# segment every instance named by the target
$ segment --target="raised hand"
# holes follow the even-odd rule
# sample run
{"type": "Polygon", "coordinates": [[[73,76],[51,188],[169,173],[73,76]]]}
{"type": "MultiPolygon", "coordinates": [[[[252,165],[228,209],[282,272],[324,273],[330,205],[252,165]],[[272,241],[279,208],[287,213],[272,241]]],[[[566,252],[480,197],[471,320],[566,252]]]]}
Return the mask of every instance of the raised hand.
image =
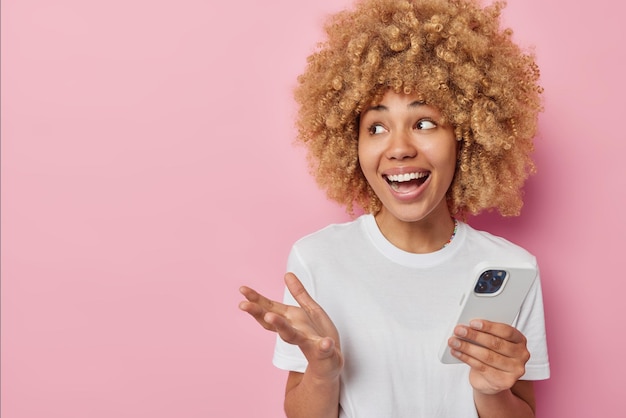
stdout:
{"type": "Polygon", "coordinates": [[[286,305],[276,301],[270,300],[249,287],[243,286],[239,289],[247,300],[240,303],[239,308],[252,316],[266,329],[276,332],[285,342],[299,346],[309,363],[307,371],[317,378],[322,379],[332,379],[338,377],[343,367],[343,359],[340,349],[340,341],[338,331],[330,318],[322,308],[309,295],[302,284],[294,274],[288,272],[285,276],[285,282],[288,289],[300,306],[298,307],[286,305]]]}
{"type": "Polygon", "coordinates": [[[509,325],[482,320],[472,320],[469,326],[458,325],[454,330],[455,336],[450,338],[448,343],[452,350],[452,354],[470,366],[470,383],[474,389],[484,394],[495,394],[511,388],[525,372],[525,365],[530,358],[530,354],[526,346],[526,338],[520,331],[509,325]]]}

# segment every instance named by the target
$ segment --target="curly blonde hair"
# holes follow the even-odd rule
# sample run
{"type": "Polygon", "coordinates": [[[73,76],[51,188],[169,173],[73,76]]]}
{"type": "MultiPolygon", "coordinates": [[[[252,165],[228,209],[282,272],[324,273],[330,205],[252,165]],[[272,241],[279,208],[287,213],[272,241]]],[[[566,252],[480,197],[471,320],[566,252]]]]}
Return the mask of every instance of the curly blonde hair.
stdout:
{"type": "Polygon", "coordinates": [[[452,125],[460,142],[457,170],[447,195],[450,212],[457,216],[494,209],[506,216],[519,214],[522,204],[522,185],[535,168],[530,156],[537,127],[537,116],[541,109],[539,70],[532,54],[524,52],[512,40],[512,30],[500,30],[499,17],[505,4],[501,1],[482,9],[477,0],[359,0],[354,10],[346,10],[330,17],[325,27],[327,38],[309,58],[305,72],[299,76],[294,95],[299,108],[296,122],[298,141],[306,146],[313,173],[320,187],[326,189],[328,197],[344,205],[351,214],[355,204],[371,214],[379,211],[382,205],[360,170],[357,152],[359,116],[364,107],[381,98],[388,87],[397,92],[418,93],[424,101],[438,108],[446,121],[452,125]]]}

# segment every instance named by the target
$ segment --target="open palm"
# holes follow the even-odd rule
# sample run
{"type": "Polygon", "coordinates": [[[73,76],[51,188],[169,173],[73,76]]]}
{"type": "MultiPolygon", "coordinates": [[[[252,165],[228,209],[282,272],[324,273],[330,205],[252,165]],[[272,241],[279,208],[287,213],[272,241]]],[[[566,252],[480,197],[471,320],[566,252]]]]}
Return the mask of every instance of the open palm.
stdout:
{"type": "Polygon", "coordinates": [[[291,306],[269,299],[250,288],[245,286],[241,287],[240,291],[247,300],[240,303],[239,307],[257,320],[265,329],[276,332],[285,342],[296,345],[300,348],[307,359],[310,371],[320,378],[330,378],[338,376],[343,366],[343,358],[341,354],[339,334],[333,322],[320,305],[315,302],[295,275],[289,273],[284,277],[288,289],[300,306],[291,306]]]}

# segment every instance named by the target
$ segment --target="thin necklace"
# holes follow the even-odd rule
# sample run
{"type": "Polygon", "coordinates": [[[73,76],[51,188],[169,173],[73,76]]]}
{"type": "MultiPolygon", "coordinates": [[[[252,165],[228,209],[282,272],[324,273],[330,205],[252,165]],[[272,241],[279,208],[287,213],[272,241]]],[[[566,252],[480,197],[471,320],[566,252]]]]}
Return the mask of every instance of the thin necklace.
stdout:
{"type": "Polygon", "coordinates": [[[446,247],[451,243],[455,236],[457,232],[458,227],[458,223],[457,219],[453,218],[454,222],[454,227],[453,232],[450,238],[442,247],[442,249],[446,247]]]}

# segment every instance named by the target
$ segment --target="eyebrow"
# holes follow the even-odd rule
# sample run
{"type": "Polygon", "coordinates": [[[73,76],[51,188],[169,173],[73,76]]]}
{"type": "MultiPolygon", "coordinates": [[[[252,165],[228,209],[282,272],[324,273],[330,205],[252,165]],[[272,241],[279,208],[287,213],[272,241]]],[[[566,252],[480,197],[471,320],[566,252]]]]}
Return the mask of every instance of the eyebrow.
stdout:
{"type": "MultiPolygon", "coordinates": [[[[364,113],[366,113],[370,111],[389,111],[388,107],[381,104],[373,106],[372,106],[366,109],[364,113]]],[[[407,105],[408,108],[416,108],[418,107],[426,104],[425,101],[417,100],[416,100],[407,105]]]]}

